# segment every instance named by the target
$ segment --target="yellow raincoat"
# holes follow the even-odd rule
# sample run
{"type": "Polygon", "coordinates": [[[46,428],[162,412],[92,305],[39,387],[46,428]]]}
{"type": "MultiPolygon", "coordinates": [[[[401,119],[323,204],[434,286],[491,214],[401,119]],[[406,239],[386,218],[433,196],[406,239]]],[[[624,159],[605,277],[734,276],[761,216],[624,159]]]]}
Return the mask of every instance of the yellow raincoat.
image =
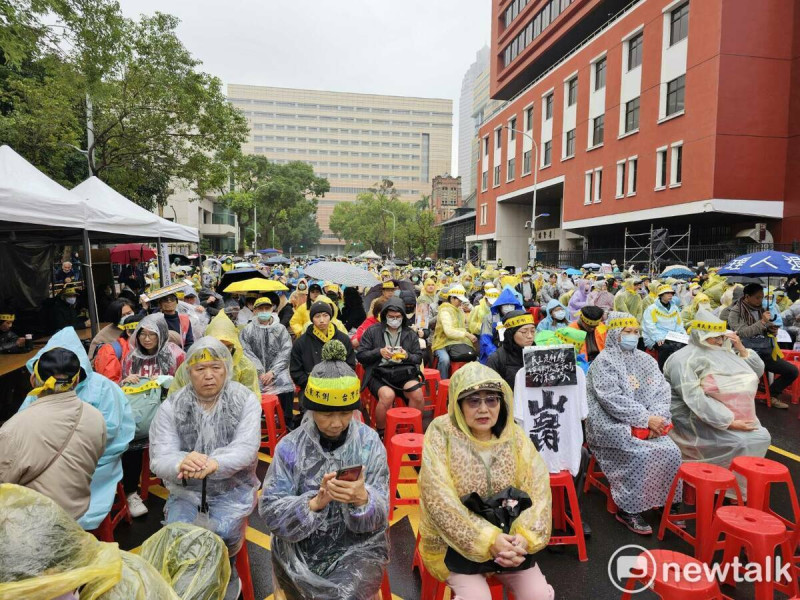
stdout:
{"type": "MultiPolygon", "coordinates": [[[[305,331],[311,322],[309,309],[303,304],[295,310],[293,317],[290,321],[290,325],[292,332],[296,338],[300,337],[305,331]]],[[[338,318],[339,314],[339,306],[324,294],[320,294],[314,302],[325,302],[329,304],[333,307],[334,315],[331,321],[339,330],[348,335],[348,331],[338,318]]]]}
{"type": "MultiPolygon", "coordinates": [[[[239,338],[239,331],[224,311],[220,311],[210,322],[205,331],[205,335],[213,337],[234,347],[233,358],[233,380],[241,384],[255,392],[260,399],[261,393],[257,370],[255,366],[245,354],[239,338]]],[[[188,367],[185,362],[176,371],[173,382],[170,387],[168,395],[172,395],[189,383],[188,367]]]]}
{"type": "Polygon", "coordinates": [[[467,332],[464,312],[449,302],[443,302],[439,307],[437,316],[437,320],[432,343],[432,349],[434,352],[445,347],[456,344],[466,344],[473,345],[467,336],[467,332]]]}
{"type": "Polygon", "coordinates": [[[449,546],[471,562],[485,562],[491,560],[490,548],[501,530],[465,507],[460,500],[464,496],[476,491],[483,499],[512,486],[528,494],[534,505],[521,513],[511,525],[510,535],[519,534],[528,541],[528,554],[534,554],[546,546],[551,535],[551,494],[548,468],[530,440],[513,419],[513,393],[508,385],[495,371],[474,361],[459,369],[451,378],[448,401],[448,414],[436,418],[430,425],[425,435],[422,465],[419,477],[421,516],[419,529],[421,556],[427,570],[441,582],[450,575],[444,559],[449,546]],[[478,441],[471,433],[456,399],[464,390],[486,382],[501,383],[507,410],[506,424],[500,436],[487,442],[478,441]],[[480,455],[484,451],[491,452],[491,466],[487,467],[480,455]]]}

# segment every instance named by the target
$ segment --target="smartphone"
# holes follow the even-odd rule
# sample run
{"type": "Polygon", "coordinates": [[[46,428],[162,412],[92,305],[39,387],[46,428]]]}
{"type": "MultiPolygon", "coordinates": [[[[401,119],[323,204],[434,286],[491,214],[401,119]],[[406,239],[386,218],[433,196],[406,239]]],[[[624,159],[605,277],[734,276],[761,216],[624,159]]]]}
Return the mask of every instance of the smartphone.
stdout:
{"type": "Polygon", "coordinates": [[[357,465],[353,466],[347,467],[337,470],[336,475],[336,479],[343,481],[348,481],[352,482],[358,480],[363,469],[363,465],[357,465]]]}

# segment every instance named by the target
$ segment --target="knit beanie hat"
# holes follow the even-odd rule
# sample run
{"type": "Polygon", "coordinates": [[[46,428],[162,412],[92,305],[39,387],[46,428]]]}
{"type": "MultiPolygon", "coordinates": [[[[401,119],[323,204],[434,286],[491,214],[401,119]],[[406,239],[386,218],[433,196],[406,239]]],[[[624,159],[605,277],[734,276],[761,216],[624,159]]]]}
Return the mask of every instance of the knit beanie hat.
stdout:
{"type": "Polygon", "coordinates": [[[356,410],[360,405],[360,382],[354,371],[346,362],[347,352],[343,343],[337,340],[331,340],[322,347],[322,361],[314,367],[310,375],[304,394],[303,405],[305,409],[323,412],[340,412],[356,410]]]}
{"type": "Polygon", "coordinates": [[[317,301],[313,303],[310,309],[310,317],[313,321],[314,316],[322,312],[329,314],[333,319],[333,309],[331,305],[323,301],[317,301]]]}

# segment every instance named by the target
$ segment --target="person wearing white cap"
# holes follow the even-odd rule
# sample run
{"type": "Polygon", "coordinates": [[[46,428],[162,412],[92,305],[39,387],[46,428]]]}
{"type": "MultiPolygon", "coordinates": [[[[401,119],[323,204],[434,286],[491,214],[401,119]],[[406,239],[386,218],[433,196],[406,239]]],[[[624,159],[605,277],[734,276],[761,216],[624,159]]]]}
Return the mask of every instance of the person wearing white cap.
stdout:
{"type": "Polygon", "coordinates": [[[450,358],[447,348],[457,344],[467,344],[474,347],[478,337],[467,331],[466,327],[465,316],[460,307],[463,302],[468,302],[464,288],[458,284],[446,291],[447,299],[439,308],[438,316],[434,333],[432,347],[434,353],[438,360],[438,369],[443,379],[449,378],[450,358]]]}

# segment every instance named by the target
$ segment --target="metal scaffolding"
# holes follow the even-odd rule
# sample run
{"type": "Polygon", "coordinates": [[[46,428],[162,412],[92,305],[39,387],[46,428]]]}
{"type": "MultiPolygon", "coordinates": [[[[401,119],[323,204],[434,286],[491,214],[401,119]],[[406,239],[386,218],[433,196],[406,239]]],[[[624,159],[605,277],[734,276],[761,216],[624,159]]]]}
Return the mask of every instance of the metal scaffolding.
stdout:
{"type": "Polygon", "coordinates": [[[677,263],[688,265],[690,248],[691,226],[690,224],[685,233],[671,234],[667,228],[654,228],[651,223],[650,231],[642,233],[631,233],[626,227],[625,234],[624,257],[624,264],[626,268],[633,266],[637,272],[657,275],[669,264],[677,263]]]}

